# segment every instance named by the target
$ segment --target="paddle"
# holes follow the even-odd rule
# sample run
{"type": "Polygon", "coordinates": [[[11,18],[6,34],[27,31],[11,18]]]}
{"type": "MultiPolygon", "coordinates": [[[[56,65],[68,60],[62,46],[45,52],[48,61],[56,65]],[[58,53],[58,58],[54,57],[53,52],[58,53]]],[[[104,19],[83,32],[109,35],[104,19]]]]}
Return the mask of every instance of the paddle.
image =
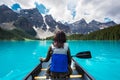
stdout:
{"type": "Polygon", "coordinates": [[[92,58],[91,53],[90,51],[82,51],[84,52],[80,52],[75,55],[71,56],[73,57],[82,58],[92,58]]]}

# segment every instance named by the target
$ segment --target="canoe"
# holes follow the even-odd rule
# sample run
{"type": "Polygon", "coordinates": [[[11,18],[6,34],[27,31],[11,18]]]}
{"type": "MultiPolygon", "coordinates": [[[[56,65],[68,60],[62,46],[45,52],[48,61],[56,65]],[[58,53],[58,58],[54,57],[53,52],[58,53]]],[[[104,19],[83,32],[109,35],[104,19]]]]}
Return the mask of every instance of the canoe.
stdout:
{"type": "Polygon", "coordinates": [[[51,79],[51,77],[47,75],[46,76],[46,71],[49,64],[49,62],[44,62],[37,65],[24,79],[25,80],[96,80],[83,68],[73,59],[72,60],[72,66],[71,67],[73,72],[72,73],[67,79],[58,79],[60,78],[56,79],[51,79]]]}

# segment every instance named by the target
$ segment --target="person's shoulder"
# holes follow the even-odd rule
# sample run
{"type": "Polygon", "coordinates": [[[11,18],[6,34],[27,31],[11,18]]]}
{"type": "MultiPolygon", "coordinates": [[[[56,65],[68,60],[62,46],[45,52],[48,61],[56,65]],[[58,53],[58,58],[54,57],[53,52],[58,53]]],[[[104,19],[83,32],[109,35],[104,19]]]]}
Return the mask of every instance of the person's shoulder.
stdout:
{"type": "Polygon", "coordinates": [[[64,43],[64,48],[68,49],[69,45],[68,43],[64,43]]]}
{"type": "Polygon", "coordinates": [[[55,47],[53,43],[49,46],[52,48],[54,48],[55,47]]]}
{"type": "Polygon", "coordinates": [[[69,44],[68,43],[64,43],[65,46],[69,46],[69,44]]]}

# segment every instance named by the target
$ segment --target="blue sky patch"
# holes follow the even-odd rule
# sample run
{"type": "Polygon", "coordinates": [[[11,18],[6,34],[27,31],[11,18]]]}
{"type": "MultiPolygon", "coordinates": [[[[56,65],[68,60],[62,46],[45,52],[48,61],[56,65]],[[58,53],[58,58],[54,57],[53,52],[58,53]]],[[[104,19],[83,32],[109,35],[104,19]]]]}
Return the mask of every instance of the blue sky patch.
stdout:
{"type": "Polygon", "coordinates": [[[16,10],[21,9],[20,5],[17,3],[16,3],[11,6],[12,10],[16,10]]]}
{"type": "Polygon", "coordinates": [[[74,19],[76,15],[76,5],[71,2],[70,1],[67,5],[67,9],[71,12],[72,18],[74,19]]]}
{"type": "Polygon", "coordinates": [[[109,18],[108,17],[104,18],[105,23],[106,22],[108,22],[113,21],[109,18]]]}
{"type": "Polygon", "coordinates": [[[35,5],[37,9],[38,9],[41,14],[47,14],[49,11],[50,10],[46,8],[43,4],[39,4],[36,2],[35,1],[35,5]]]}
{"type": "Polygon", "coordinates": [[[76,15],[76,11],[72,11],[71,14],[73,18],[74,19],[76,15]]]}

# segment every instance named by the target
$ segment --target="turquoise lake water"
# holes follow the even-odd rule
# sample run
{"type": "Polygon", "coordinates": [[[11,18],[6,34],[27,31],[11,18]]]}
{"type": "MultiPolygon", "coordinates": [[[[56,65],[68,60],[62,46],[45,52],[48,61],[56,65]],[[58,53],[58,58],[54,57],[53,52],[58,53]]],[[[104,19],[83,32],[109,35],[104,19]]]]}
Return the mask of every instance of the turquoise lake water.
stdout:
{"type": "MultiPolygon", "coordinates": [[[[0,41],[0,80],[22,80],[33,68],[39,64],[39,57],[45,57],[49,46],[52,42],[53,41],[0,41]]],[[[120,78],[120,41],[68,41],[71,51],[72,56],[78,52],[85,51],[91,51],[92,55],[92,58],[90,59],[82,59],[74,58],[83,68],[97,80],[119,80],[120,78]]]]}

